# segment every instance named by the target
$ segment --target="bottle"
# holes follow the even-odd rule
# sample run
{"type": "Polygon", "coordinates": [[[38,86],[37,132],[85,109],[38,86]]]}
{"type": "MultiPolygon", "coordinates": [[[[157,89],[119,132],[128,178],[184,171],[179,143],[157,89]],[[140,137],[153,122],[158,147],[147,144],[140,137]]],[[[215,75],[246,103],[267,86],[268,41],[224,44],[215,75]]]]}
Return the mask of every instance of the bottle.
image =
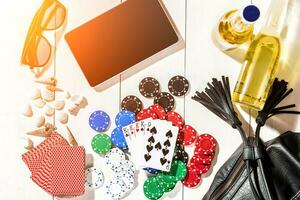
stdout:
{"type": "Polygon", "coordinates": [[[273,0],[270,6],[267,19],[259,34],[252,41],[246,54],[245,60],[237,82],[233,92],[232,99],[234,102],[246,107],[260,111],[264,105],[275,76],[279,63],[279,59],[281,51],[281,42],[279,36],[282,28],[285,12],[281,12],[286,1],[287,0],[273,0]]]}

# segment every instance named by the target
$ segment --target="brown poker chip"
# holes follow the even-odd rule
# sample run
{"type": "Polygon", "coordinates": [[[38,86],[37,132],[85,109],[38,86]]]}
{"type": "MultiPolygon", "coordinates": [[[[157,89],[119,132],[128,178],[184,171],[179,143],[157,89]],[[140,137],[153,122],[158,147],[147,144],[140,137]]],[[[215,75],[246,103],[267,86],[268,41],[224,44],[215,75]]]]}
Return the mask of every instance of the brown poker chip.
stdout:
{"type": "Polygon", "coordinates": [[[168,86],[170,93],[174,95],[175,96],[184,96],[189,90],[190,85],[189,84],[188,80],[185,77],[177,75],[177,76],[172,77],[169,81],[168,86]]]}
{"type": "Polygon", "coordinates": [[[137,97],[133,95],[130,95],[126,97],[122,100],[121,105],[122,110],[127,110],[132,112],[136,114],[140,112],[143,108],[143,104],[141,100],[137,97]]]}
{"type": "Polygon", "coordinates": [[[174,109],[175,105],[175,100],[173,96],[169,93],[165,92],[162,92],[158,94],[154,99],[154,104],[157,104],[164,108],[166,112],[172,111],[174,109]]]}
{"type": "Polygon", "coordinates": [[[160,92],[160,85],[158,81],[155,78],[151,77],[146,77],[140,82],[139,86],[139,90],[141,94],[145,97],[149,98],[154,97],[160,92]]]}

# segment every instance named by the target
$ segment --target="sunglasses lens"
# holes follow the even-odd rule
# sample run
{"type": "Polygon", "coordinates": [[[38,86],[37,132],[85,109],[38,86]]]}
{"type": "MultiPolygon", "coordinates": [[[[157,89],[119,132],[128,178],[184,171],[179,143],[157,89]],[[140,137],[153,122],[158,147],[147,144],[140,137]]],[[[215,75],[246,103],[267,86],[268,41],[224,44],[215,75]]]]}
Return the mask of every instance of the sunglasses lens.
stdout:
{"type": "Polygon", "coordinates": [[[45,12],[45,14],[43,18],[42,24],[41,24],[44,29],[47,30],[53,30],[59,28],[63,23],[65,19],[66,15],[66,8],[61,4],[57,1],[55,1],[45,12]]]}
{"type": "Polygon", "coordinates": [[[51,55],[51,47],[49,43],[44,37],[40,36],[41,37],[37,37],[35,41],[30,43],[30,44],[26,53],[25,59],[25,63],[32,67],[41,67],[47,64],[48,61],[51,55]]]}

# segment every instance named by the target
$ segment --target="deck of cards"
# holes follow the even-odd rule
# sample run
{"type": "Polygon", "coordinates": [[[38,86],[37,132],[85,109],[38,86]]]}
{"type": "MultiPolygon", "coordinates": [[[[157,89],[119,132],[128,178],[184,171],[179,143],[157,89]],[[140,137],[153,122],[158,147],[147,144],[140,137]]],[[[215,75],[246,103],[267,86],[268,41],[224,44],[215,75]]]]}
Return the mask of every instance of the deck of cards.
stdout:
{"type": "Polygon", "coordinates": [[[147,119],[129,125],[122,128],[132,159],[137,167],[142,168],[148,167],[163,171],[169,171],[171,166],[179,129],[178,127],[172,125],[172,123],[164,120],[159,120],[147,119]]]}

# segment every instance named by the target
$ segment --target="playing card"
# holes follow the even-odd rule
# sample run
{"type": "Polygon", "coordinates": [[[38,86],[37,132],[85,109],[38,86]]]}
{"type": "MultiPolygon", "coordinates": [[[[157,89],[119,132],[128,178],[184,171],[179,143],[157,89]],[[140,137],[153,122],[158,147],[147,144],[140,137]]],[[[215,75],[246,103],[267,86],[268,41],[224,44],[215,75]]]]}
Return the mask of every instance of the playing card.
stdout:
{"type": "Polygon", "coordinates": [[[145,128],[144,138],[144,142],[142,142],[144,145],[143,152],[140,158],[142,161],[141,165],[145,167],[149,167],[164,171],[169,171],[170,169],[178,134],[178,127],[173,126],[166,122],[161,120],[155,120],[157,121],[152,121],[149,127],[145,128]]]}

